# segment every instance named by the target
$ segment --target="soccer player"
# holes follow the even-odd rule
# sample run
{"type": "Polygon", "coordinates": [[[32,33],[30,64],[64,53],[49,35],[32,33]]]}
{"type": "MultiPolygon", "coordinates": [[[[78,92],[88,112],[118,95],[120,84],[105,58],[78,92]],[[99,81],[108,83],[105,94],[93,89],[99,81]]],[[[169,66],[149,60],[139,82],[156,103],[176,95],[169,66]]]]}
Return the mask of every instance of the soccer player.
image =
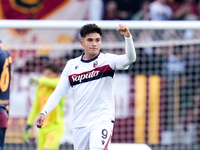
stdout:
{"type": "Polygon", "coordinates": [[[104,54],[100,52],[101,44],[101,37],[102,33],[101,29],[95,24],[85,24],[80,30],[81,39],[80,43],[84,49],[84,54],[74,59],[68,61],[62,73],[61,78],[55,90],[49,98],[43,109],[38,117],[36,118],[35,123],[38,128],[41,128],[46,117],[54,108],[59,102],[62,96],[67,95],[69,89],[71,86],[74,94],[74,102],[75,100],[73,115],[73,134],[74,146],[75,150],[107,150],[109,144],[111,140],[115,117],[114,118],[115,109],[113,87],[113,82],[115,70],[122,69],[128,69],[129,65],[136,61],[136,55],[131,33],[129,29],[126,25],[119,24],[118,32],[125,37],[125,54],[121,55],[109,54],[110,53],[104,54]]]}
{"type": "MultiPolygon", "coordinates": [[[[27,122],[26,128],[23,134],[23,137],[26,142],[28,142],[30,137],[29,129],[30,129],[34,122],[35,117],[38,115],[44,106],[48,98],[52,93],[56,87],[60,79],[58,76],[58,66],[52,63],[45,65],[43,72],[45,77],[41,77],[37,80],[38,86],[36,93],[36,97],[33,103],[33,105],[28,117],[27,122]]],[[[58,150],[60,145],[60,141],[63,135],[64,131],[64,122],[63,118],[64,112],[64,104],[65,98],[62,98],[57,107],[46,117],[45,121],[41,130],[39,130],[37,142],[37,150],[58,150]]]]}
{"type": "Polygon", "coordinates": [[[11,67],[12,59],[7,49],[7,48],[1,40],[0,41],[0,150],[3,150],[4,144],[5,136],[7,125],[9,113],[9,101],[11,76],[11,67]]]}

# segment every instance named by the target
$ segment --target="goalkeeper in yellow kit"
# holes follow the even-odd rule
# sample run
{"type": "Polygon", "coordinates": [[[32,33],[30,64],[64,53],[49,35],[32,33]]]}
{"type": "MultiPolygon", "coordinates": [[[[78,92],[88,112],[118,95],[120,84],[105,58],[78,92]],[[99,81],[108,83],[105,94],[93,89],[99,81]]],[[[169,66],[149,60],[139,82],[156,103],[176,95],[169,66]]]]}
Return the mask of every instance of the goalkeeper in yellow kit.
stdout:
{"type": "MultiPolygon", "coordinates": [[[[38,87],[36,93],[36,97],[33,103],[32,108],[29,115],[27,119],[27,123],[25,131],[23,134],[23,137],[26,142],[28,142],[30,137],[30,134],[28,130],[30,129],[34,122],[35,117],[40,113],[46,102],[48,98],[52,93],[56,87],[58,82],[60,78],[58,76],[58,66],[54,64],[49,64],[44,67],[43,73],[44,71],[44,77],[40,77],[37,81],[38,87]]],[[[39,130],[37,142],[37,150],[58,150],[60,145],[60,141],[63,135],[64,131],[64,122],[63,118],[64,112],[64,98],[62,98],[62,99],[54,110],[46,118],[44,122],[43,128],[39,130]]]]}

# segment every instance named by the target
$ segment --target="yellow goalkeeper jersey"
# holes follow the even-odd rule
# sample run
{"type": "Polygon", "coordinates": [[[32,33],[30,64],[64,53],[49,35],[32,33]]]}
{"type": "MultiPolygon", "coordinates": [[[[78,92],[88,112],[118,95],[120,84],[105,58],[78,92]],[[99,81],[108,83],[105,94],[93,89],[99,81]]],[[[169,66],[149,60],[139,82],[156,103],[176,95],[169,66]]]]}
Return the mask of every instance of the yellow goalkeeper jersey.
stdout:
{"type": "MultiPolygon", "coordinates": [[[[34,122],[35,118],[42,110],[45,104],[49,97],[52,93],[56,87],[60,78],[54,78],[41,77],[38,81],[38,87],[36,93],[36,97],[33,103],[32,108],[30,112],[29,116],[27,120],[27,124],[32,126],[34,122]]],[[[50,125],[54,125],[63,123],[64,124],[63,118],[64,112],[64,104],[65,98],[62,98],[61,100],[54,110],[48,115],[47,115],[43,124],[43,127],[50,125]]]]}

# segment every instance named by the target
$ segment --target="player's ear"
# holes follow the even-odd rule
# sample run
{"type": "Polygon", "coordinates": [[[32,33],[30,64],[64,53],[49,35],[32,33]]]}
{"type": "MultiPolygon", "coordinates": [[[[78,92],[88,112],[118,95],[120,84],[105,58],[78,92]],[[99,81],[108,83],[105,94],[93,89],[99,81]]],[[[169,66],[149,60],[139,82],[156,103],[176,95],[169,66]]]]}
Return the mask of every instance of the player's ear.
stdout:
{"type": "Polygon", "coordinates": [[[84,46],[84,44],[83,40],[80,40],[80,43],[83,48],[84,46]]]}

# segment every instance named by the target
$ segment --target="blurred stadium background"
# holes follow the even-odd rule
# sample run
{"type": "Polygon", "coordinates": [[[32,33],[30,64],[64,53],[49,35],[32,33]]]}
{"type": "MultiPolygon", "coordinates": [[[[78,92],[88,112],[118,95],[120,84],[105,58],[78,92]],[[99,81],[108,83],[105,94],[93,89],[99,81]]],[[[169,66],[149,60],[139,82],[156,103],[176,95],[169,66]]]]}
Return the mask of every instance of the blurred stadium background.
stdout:
{"type": "MultiPolygon", "coordinates": [[[[35,86],[29,83],[30,79],[38,77],[42,75],[42,68],[48,62],[54,62],[58,64],[61,72],[68,60],[81,55],[83,51],[79,43],[79,27],[89,22],[95,22],[103,29],[102,44],[102,52],[106,52],[118,54],[124,53],[124,39],[116,30],[119,23],[127,24],[130,28],[136,49],[137,55],[137,61],[126,71],[117,71],[115,83],[116,117],[112,143],[147,143],[154,150],[200,150],[200,60],[200,28],[199,21],[135,21],[131,20],[99,21],[85,18],[88,14],[90,0],[60,0],[53,3],[53,0],[40,1],[42,5],[35,5],[28,9],[14,0],[7,1],[1,0],[0,11],[0,30],[1,40],[5,43],[9,50],[13,59],[12,68],[14,78],[11,86],[10,109],[10,117],[5,142],[5,150],[32,150],[36,149],[37,135],[37,130],[34,126],[31,130],[32,135],[30,143],[24,143],[22,135],[25,128],[26,120],[31,107],[31,103],[34,98],[35,86]],[[29,22],[25,19],[37,19],[37,21],[31,20],[29,22]],[[18,20],[9,20],[12,19],[22,19],[27,21],[18,20]]],[[[73,101],[71,94],[67,99],[65,106],[65,115],[66,131],[62,140],[60,150],[72,150],[72,128],[71,121],[73,101]]],[[[26,1],[28,5],[37,1],[26,1]]]]}

